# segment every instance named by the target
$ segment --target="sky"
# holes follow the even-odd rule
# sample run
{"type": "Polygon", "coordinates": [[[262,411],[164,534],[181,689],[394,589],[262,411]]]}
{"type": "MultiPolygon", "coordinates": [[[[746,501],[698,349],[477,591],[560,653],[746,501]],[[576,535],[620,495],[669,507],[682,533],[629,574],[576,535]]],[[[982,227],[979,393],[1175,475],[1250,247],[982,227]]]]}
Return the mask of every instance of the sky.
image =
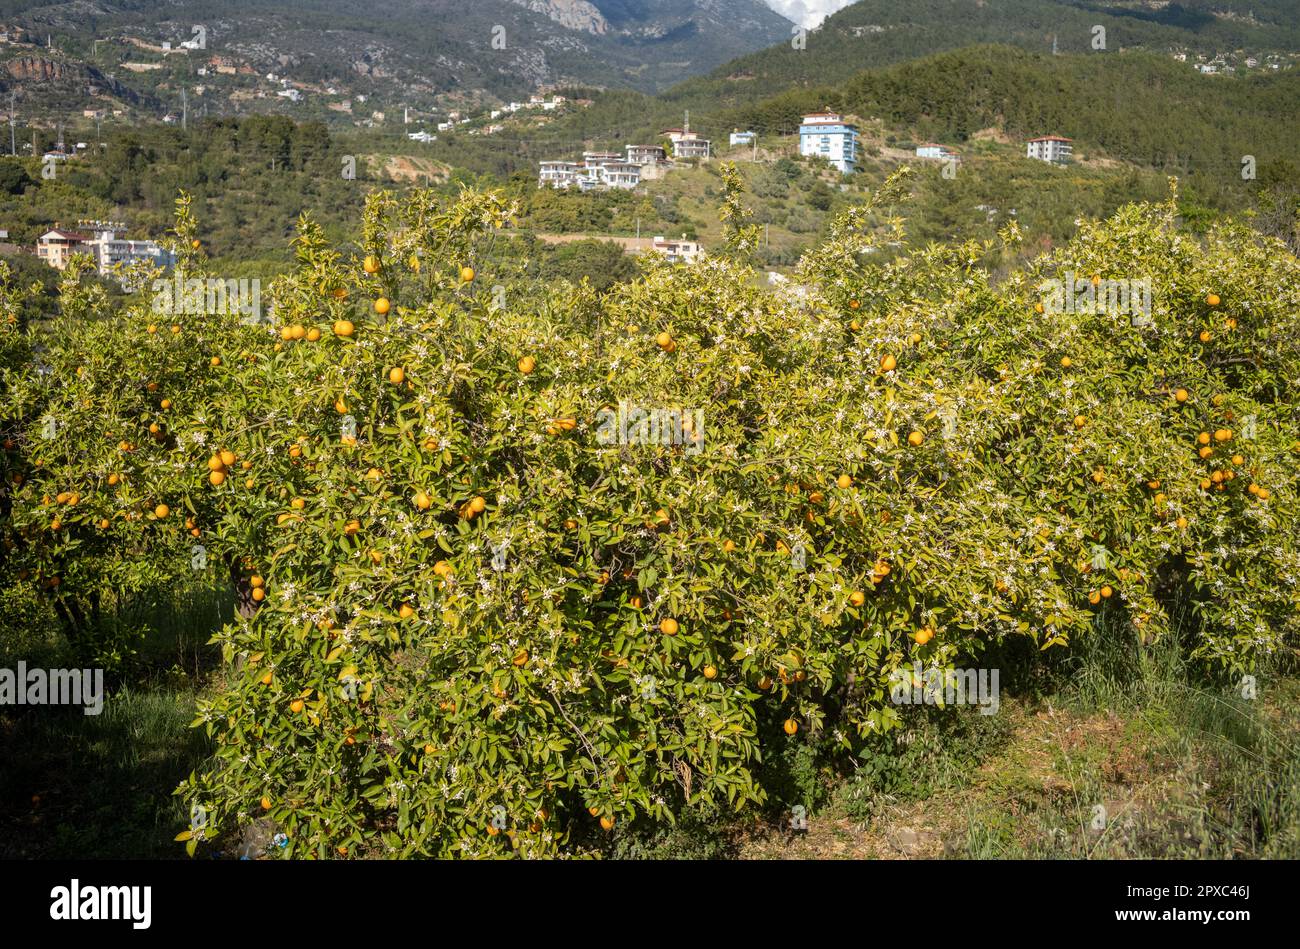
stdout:
{"type": "Polygon", "coordinates": [[[769,6],[789,19],[805,27],[811,28],[817,26],[830,14],[850,5],[855,0],[765,0],[769,6]]]}

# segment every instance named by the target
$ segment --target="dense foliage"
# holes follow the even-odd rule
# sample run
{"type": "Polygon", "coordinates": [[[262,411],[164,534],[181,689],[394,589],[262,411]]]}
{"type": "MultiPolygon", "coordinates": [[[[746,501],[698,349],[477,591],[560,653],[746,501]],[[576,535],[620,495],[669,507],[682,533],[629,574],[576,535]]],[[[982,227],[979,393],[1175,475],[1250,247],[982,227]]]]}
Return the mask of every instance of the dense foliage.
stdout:
{"type": "MultiPolygon", "coordinates": [[[[1300,602],[1300,402],[1300,263],[1280,243],[1233,224],[1197,240],[1176,228],[1176,201],[1133,206],[997,281],[977,263],[991,247],[970,243],[878,256],[901,240],[905,175],[837,218],[828,240],[801,261],[797,287],[762,289],[748,263],[757,237],[733,170],[723,173],[726,250],[694,267],[659,264],[605,292],[566,283],[503,288],[481,267],[516,208],[496,192],[373,194],[356,248],[334,248],[309,218],[294,241],[297,268],[274,285],[271,326],[225,313],[158,313],[151,293],[117,313],[72,270],[63,283],[63,316],[40,335],[43,371],[32,370],[14,323],[5,328],[5,545],[0,576],[33,582],[75,630],[103,591],[228,576],[241,596],[241,613],[217,637],[225,664],[223,686],[195,719],[218,742],[215,758],[180,789],[198,816],[186,844],[282,832],[288,855],[479,855],[581,852],[592,834],[633,818],[668,823],[685,803],[742,807],[765,799],[759,765],[805,735],[848,749],[900,723],[886,680],[901,663],[974,663],[991,646],[1021,638],[1047,650],[1096,633],[1098,616],[1146,642],[1176,634],[1206,664],[1238,672],[1296,643],[1300,602]],[[1150,314],[1054,305],[1041,282],[1150,281],[1150,314]],[[1174,602],[1193,605],[1193,626],[1172,627],[1174,602]],[[647,410],[653,428],[609,421],[647,410]]],[[[183,201],[176,226],[182,280],[208,276],[197,224],[183,201]]]]}

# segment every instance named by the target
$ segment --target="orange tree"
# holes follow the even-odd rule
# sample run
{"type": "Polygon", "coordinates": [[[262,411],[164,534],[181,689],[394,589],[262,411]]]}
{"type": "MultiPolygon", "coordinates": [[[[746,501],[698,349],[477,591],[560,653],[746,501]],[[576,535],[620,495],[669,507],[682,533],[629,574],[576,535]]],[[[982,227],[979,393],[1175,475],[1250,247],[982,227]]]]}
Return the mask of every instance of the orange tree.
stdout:
{"type": "MultiPolygon", "coordinates": [[[[1145,641],[1175,633],[1217,667],[1241,672],[1294,639],[1297,623],[1298,265],[1280,244],[1233,226],[1194,241],[1174,227],[1175,204],[1129,208],[1029,267],[996,281],[978,263],[998,248],[976,243],[897,253],[902,223],[882,216],[906,188],[901,176],[835,222],[828,241],[803,259],[797,285],[764,290],[743,258],[753,245],[735,181],[726,181],[727,252],[689,268],[655,263],[640,280],[597,294],[585,285],[496,284],[475,268],[515,209],[493,193],[372,195],[355,255],[331,248],[308,219],[295,242],[297,269],[270,289],[274,320],[252,326],[229,314],[158,315],[151,303],[58,326],[51,338],[62,385],[44,396],[64,425],[16,496],[14,523],[43,541],[24,553],[32,569],[65,576],[64,594],[193,576],[195,544],[241,591],[241,614],[217,636],[227,670],[195,721],[216,739],[215,759],[180,788],[205,821],[180,835],[189,846],[254,824],[284,832],[287,855],[483,855],[584,850],[594,831],[637,818],[668,822],[685,801],[741,806],[766,799],[755,768],[776,746],[809,734],[847,749],[900,723],[887,676],[903,663],[968,661],[1010,636],[1058,647],[1089,633],[1103,610],[1145,641]],[[1042,280],[1062,276],[1150,281],[1150,321],[1104,306],[1094,312],[1043,305],[1042,280]],[[1174,627],[1172,604],[1192,604],[1193,622],[1174,627]]],[[[206,277],[186,204],[177,223],[183,280],[206,277]]]]}

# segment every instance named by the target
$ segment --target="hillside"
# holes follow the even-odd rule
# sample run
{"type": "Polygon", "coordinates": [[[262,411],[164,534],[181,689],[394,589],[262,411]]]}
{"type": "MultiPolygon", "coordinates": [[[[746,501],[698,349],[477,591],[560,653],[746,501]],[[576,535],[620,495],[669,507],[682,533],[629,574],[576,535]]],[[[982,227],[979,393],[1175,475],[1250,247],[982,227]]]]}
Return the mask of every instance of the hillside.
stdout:
{"type": "Polygon", "coordinates": [[[978,130],[994,126],[1016,137],[1058,133],[1074,139],[1088,153],[1197,177],[1240,182],[1241,156],[1254,155],[1259,166],[1292,161],[1300,142],[1300,72],[1294,69],[1242,78],[1203,76],[1168,58],[1142,52],[1108,57],[1039,55],[1005,47],[980,47],[945,53],[884,69],[865,71],[842,84],[792,91],[723,117],[738,123],[773,129],[794,129],[802,112],[826,106],[861,116],[879,117],[889,125],[913,128],[922,139],[940,139],[958,145],[978,130]]]}
{"type": "MultiPolygon", "coordinates": [[[[200,107],[194,88],[200,85],[210,112],[289,110],[277,87],[260,84],[270,74],[289,80],[302,96],[319,112],[363,95],[378,105],[432,110],[449,93],[457,100],[519,97],[542,85],[571,82],[654,90],[709,70],[735,56],[788,37],[791,24],[759,0],[487,0],[468,5],[452,0],[394,0],[383,5],[382,17],[345,0],[109,0],[88,13],[83,2],[62,1],[0,3],[0,21],[25,31],[45,59],[66,57],[81,68],[95,67],[144,96],[157,95],[176,107],[183,84],[200,107]],[[195,23],[205,28],[204,49],[181,50],[180,45],[194,38],[195,23]]],[[[65,91],[56,104],[77,111],[78,103],[65,91]]],[[[0,50],[32,56],[33,48],[12,46],[0,50]]]]}
{"type": "Polygon", "coordinates": [[[1167,55],[1181,52],[1191,61],[1241,51],[1241,66],[1249,55],[1261,61],[1270,53],[1285,54],[1300,51],[1300,1],[1282,0],[1242,4],[1239,15],[1220,13],[1225,4],[1202,0],[1189,0],[1155,9],[1149,4],[1067,2],[1063,0],[912,0],[904,5],[889,0],[861,0],[827,19],[820,28],[808,34],[806,48],[796,50],[788,40],[720,66],[709,75],[682,83],[667,94],[666,99],[684,106],[752,101],[794,86],[843,82],[865,68],[883,66],[973,44],[1004,44],[1050,54],[1054,39],[1060,52],[1098,54],[1092,48],[1094,25],[1106,28],[1106,53],[1142,48],[1167,55]]]}

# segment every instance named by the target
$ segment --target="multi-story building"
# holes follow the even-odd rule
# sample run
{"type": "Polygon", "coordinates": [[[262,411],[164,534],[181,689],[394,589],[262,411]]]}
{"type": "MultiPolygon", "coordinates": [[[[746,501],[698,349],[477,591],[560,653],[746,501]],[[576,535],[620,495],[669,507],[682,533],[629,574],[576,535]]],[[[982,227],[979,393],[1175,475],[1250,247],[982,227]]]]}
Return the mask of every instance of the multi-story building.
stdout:
{"type": "Polygon", "coordinates": [[[685,238],[679,239],[667,239],[662,236],[655,236],[651,248],[655,252],[665,254],[670,262],[694,263],[703,253],[701,245],[696,241],[690,241],[685,238]]]}
{"type": "Polygon", "coordinates": [[[844,174],[852,173],[857,167],[856,153],[858,134],[856,126],[846,122],[840,114],[831,112],[819,112],[805,115],[800,128],[800,154],[807,157],[819,156],[825,159],[844,174]]]}
{"type": "Polygon", "coordinates": [[[99,272],[104,276],[109,276],[117,265],[128,266],[139,263],[150,263],[164,269],[175,264],[175,257],[173,253],[155,241],[121,239],[110,233],[91,242],[90,246],[97,259],[99,272]]]}
{"type": "Polygon", "coordinates": [[[1053,163],[1067,163],[1072,157],[1072,139],[1056,136],[1042,136],[1027,141],[1027,157],[1053,163]]]}
{"type": "Polygon", "coordinates": [[[626,150],[626,161],[641,166],[666,162],[667,156],[665,149],[658,145],[627,145],[626,150]]]}
{"type": "Polygon", "coordinates": [[[568,188],[577,184],[577,180],[580,171],[583,167],[581,163],[568,161],[544,161],[540,163],[539,187],[568,188]]]}
{"type": "Polygon", "coordinates": [[[88,243],[91,238],[87,235],[55,228],[45,233],[37,241],[37,257],[58,270],[65,270],[71,258],[76,253],[89,253],[88,243]]]}
{"type": "Polygon", "coordinates": [[[682,129],[675,128],[664,130],[664,135],[671,141],[673,148],[673,157],[677,159],[695,159],[708,160],[711,156],[711,144],[710,140],[702,138],[688,128],[682,129]]]}
{"type": "Polygon", "coordinates": [[[606,187],[628,190],[634,190],[640,182],[641,172],[640,166],[629,162],[612,162],[604,164],[601,168],[601,177],[606,187]]]}

